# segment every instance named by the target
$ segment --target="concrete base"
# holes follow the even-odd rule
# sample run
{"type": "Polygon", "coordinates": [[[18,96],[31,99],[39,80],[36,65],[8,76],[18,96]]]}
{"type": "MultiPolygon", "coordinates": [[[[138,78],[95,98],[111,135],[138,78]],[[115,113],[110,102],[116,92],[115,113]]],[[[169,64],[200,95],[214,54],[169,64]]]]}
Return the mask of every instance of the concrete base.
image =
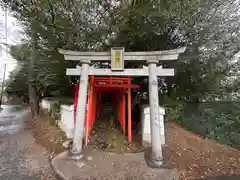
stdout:
{"type": "Polygon", "coordinates": [[[84,180],[88,179],[103,180],[103,179],[110,180],[123,180],[130,179],[143,180],[147,179],[166,180],[179,180],[179,175],[176,169],[155,169],[149,168],[145,162],[144,157],[144,153],[122,154],[118,154],[106,152],[95,150],[85,150],[84,155],[84,159],[81,161],[77,161],[69,160],[67,151],[60,154],[53,159],[52,164],[53,168],[60,177],[65,180],[84,180]]]}
{"type": "Polygon", "coordinates": [[[160,168],[158,169],[162,168],[166,168],[166,165],[164,163],[163,158],[161,159],[154,159],[154,158],[151,152],[151,148],[149,148],[147,152],[146,150],[145,157],[145,158],[147,165],[151,168],[160,168]]]}
{"type": "MultiPolygon", "coordinates": [[[[142,134],[142,144],[151,144],[151,134],[149,133],[146,133],[142,134]]],[[[165,135],[160,135],[160,138],[159,136],[161,144],[164,145],[165,145],[165,135]]]]}
{"type": "Polygon", "coordinates": [[[70,148],[68,151],[68,155],[67,156],[69,160],[71,160],[82,161],[84,156],[82,153],[73,153],[70,148]]]}

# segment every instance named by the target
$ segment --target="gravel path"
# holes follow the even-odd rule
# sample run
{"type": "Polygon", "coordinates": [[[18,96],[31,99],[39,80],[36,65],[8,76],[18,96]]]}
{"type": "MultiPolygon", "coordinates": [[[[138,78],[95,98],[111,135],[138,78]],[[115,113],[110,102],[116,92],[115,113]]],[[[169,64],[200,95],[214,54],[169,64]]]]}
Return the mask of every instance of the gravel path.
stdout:
{"type": "Polygon", "coordinates": [[[4,110],[0,114],[0,180],[40,180],[44,179],[49,180],[57,180],[53,171],[50,165],[47,151],[42,147],[36,143],[30,132],[24,128],[24,120],[29,116],[29,110],[25,109],[15,109],[15,110],[11,107],[4,107],[4,110]]]}

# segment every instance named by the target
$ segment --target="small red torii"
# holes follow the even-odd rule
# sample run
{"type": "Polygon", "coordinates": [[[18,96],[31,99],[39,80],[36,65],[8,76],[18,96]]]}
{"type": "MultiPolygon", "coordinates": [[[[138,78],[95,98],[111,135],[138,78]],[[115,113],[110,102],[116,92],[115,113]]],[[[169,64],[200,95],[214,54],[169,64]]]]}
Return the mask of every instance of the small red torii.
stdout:
{"type": "MultiPolygon", "coordinates": [[[[113,99],[113,110],[115,111],[119,110],[119,118],[124,134],[126,129],[126,111],[125,113],[126,105],[126,101],[125,94],[127,91],[127,97],[128,105],[127,103],[128,111],[128,141],[131,142],[132,140],[132,130],[131,107],[131,88],[139,88],[139,85],[131,84],[132,77],[121,78],[123,77],[99,77],[91,76],[89,79],[90,83],[89,84],[88,101],[87,106],[88,104],[86,118],[84,123],[85,129],[85,144],[87,144],[94,122],[96,119],[96,115],[100,113],[102,108],[103,100],[103,93],[110,92],[114,93],[113,99]]],[[[76,112],[77,104],[78,100],[79,84],[76,84],[75,88],[74,101],[74,124],[76,121],[76,112]]]]}

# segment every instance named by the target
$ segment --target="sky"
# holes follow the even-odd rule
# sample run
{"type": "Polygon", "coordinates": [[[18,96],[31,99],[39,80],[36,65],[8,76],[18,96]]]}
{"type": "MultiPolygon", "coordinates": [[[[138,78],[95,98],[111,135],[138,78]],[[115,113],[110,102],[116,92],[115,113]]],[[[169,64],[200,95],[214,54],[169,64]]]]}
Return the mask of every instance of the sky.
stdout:
{"type": "Polygon", "coordinates": [[[3,75],[4,71],[4,66],[6,63],[6,77],[8,77],[11,71],[15,68],[16,64],[16,60],[12,58],[10,54],[6,51],[8,51],[5,44],[11,45],[20,44],[22,39],[24,38],[23,31],[19,24],[20,23],[17,23],[16,19],[11,16],[8,12],[6,13],[4,9],[0,8],[0,54],[0,82],[2,82],[3,75]],[[7,13],[7,17],[6,15],[7,13]]]}

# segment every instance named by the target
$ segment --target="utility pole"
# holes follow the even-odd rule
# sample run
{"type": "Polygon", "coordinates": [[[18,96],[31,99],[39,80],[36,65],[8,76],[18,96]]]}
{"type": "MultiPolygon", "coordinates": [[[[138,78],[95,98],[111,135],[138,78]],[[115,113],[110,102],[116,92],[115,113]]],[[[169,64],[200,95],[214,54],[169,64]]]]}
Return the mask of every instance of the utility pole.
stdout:
{"type": "MultiPolygon", "coordinates": [[[[4,72],[3,77],[1,90],[0,103],[0,110],[3,108],[1,108],[3,97],[3,93],[5,81],[6,71],[6,62],[4,65],[4,72]]],[[[7,54],[8,37],[8,35],[7,26],[8,28],[7,21],[8,23],[7,18],[7,14],[8,16],[7,11],[7,7],[5,10],[5,34],[6,46],[6,50],[5,48],[7,54]]]]}
{"type": "Polygon", "coordinates": [[[6,69],[6,63],[4,66],[4,71],[2,83],[1,91],[0,104],[0,110],[1,108],[3,97],[3,93],[5,81],[6,69]]]}

